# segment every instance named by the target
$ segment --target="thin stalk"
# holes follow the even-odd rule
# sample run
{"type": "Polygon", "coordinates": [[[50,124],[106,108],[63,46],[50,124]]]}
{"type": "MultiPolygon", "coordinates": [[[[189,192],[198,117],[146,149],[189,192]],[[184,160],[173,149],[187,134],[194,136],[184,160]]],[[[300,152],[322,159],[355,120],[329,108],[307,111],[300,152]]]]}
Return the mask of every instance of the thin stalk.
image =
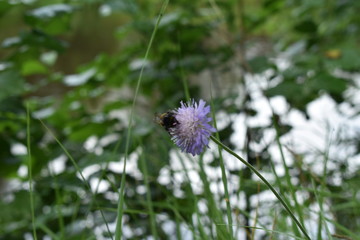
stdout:
{"type": "MultiPolygon", "coordinates": [[[[145,160],[144,153],[142,152],[143,153],[139,153],[140,157],[140,161],[141,167],[143,171],[144,178],[144,182],[146,187],[146,201],[149,213],[151,230],[152,237],[157,240],[158,239],[159,239],[156,227],[156,222],[154,210],[152,202],[151,191],[149,180],[148,172],[145,160]]],[[[140,140],[140,145],[142,145],[141,138],[140,140]]]]}
{"type": "MultiPolygon", "coordinates": [[[[329,239],[333,239],[332,237],[326,221],[324,218],[324,211],[323,207],[324,201],[324,195],[322,194],[318,195],[317,189],[315,183],[315,182],[312,178],[313,189],[314,187],[314,193],[320,208],[319,215],[319,224],[318,235],[318,239],[321,239],[322,222],[324,222],[325,228],[326,231],[329,239]]],[[[326,190],[327,167],[327,165],[329,158],[329,153],[331,145],[332,133],[333,132],[330,132],[328,137],[328,141],[324,156],[324,166],[321,184],[320,189],[321,187],[322,192],[325,192],[326,190]]],[[[328,131],[332,131],[329,128],[328,131]]]]}
{"type": "Polygon", "coordinates": [[[51,176],[54,180],[54,184],[56,203],[56,211],[58,215],[58,220],[60,232],[60,238],[63,239],[64,239],[65,235],[65,230],[64,219],[61,206],[62,204],[61,195],[59,187],[58,180],[56,174],[54,174],[52,170],[52,166],[48,166],[48,170],[51,176]]]}
{"type": "MultiPolygon", "coordinates": [[[[124,194],[126,175],[126,165],[128,156],[130,137],[131,137],[132,125],[133,116],[139,90],[141,81],[143,74],[145,64],[143,64],[141,68],[134,95],[134,97],[130,113],[126,142],[124,158],[124,164],[122,173],[120,189],[119,194],[119,200],[117,209],[118,215],[117,221],[116,223],[115,240],[120,240],[122,233],[122,220],[124,209],[123,210],[124,200],[124,194]]],[[[150,52],[151,47],[155,38],[156,33],[162,17],[168,4],[169,0],[165,0],[162,7],[156,23],[153,31],[145,54],[144,59],[145,60],[147,59],[150,52]]]]}
{"type": "MultiPolygon", "coordinates": [[[[296,190],[294,188],[292,183],[291,182],[291,177],[289,171],[289,169],[286,163],[282,145],[280,141],[280,133],[279,126],[274,116],[274,112],[270,104],[270,100],[269,103],[271,109],[273,113],[273,122],[276,133],[276,142],[278,146],[280,153],[280,157],[281,155],[282,162],[285,172],[285,177],[287,185],[287,186],[290,190],[291,195],[293,200],[294,200],[296,210],[300,221],[303,226],[304,224],[304,222],[302,213],[301,208],[298,202],[296,194],[296,190]]],[[[295,226],[294,227],[295,229],[293,230],[297,230],[295,226]]],[[[289,201],[288,204],[290,205],[289,201]]]]}
{"type": "MultiPolygon", "coordinates": [[[[191,184],[188,185],[190,186],[188,188],[190,192],[187,196],[191,196],[193,201],[194,206],[196,215],[196,218],[198,223],[197,228],[198,226],[198,230],[201,236],[204,236],[201,234],[205,232],[203,225],[202,223],[201,225],[201,215],[198,206],[198,198],[196,194],[193,191],[191,184]]],[[[181,165],[183,169],[186,179],[188,182],[191,183],[191,179],[188,173],[184,160],[183,155],[179,154],[179,152],[176,152],[177,156],[180,160],[181,165]]],[[[191,230],[193,234],[193,236],[196,236],[193,220],[194,219],[190,218],[191,228],[191,230]]]]}
{"type": "Polygon", "coordinates": [[[51,239],[57,240],[61,240],[63,238],[60,238],[48,227],[42,223],[39,223],[38,225],[39,229],[40,229],[44,232],[51,237],[51,239]]]}
{"type": "Polygon", "coordinates": [[[178,42],[177,48],[179,60],[179,65],[180,73],[184,89],[184,90],[186,101],[190,101],[190,95],[187,81],[186,80],[185,74],[182,65],[181,58],[182,60],[181,51],[181,45],[180,36],[179,32],[177,32],[177,36],[178,42]]]}
{"type": "Polygon", "coordinates": [[[226,151],[242,162],[245,165],[253,171],[269,188],[277,198],[289,214],[290,216],[296,224],[307,239],[311,240],[305,229],[297,219],[292,212],[286,203],[283,199],[279,194],[266,179],[262,176],[260,172],[256,170],[253,166],[230,149],[217,139],[215,137],[211,136],[210,138],[217,144],[223,148],[226,151]]]}
{"type": "MultiPolygon", "coordinates": [[[[65,147],[55,135],[47,126],[41,119],[38,119],[43,126],[50,134],[59,145],[66,155],[70,160],[74,166],[76,170],[79,174],[85,186],[88,190],[91,195],[93,196],[94,194],[91,189],[90,185],[85,178],[80,168],[73,157],[72,156],[65,147]]],[[[100,208],[97,201],[95,201],[96,206],[99,210],[103,220],[106,226],[108,233],[111,234],[108,223],[103,212],[100,208]]],[[[111,235],[111,239],[113,239],[112,237],[111,235]]]]}
{"type": "Polygon", "coordinates": [[[207,200],[208,204],[208,214],[209,218],[215,225],[216,238],[212,237],[209,239],[216,239],[214,238],[223,239],[229,239],[230,237],[227,227],[228,227],[226,223],[224,222],[221,211],[220,210],[217,205],[211,190],[210,188],[210,184],[207,177],[205,170],[205,166],[202,154],[199,158],[199,167],[200,173],[199,171],[200,178],[203,183],[204,193],[205,199],[207,200]]]}
{"type": "MultiPolygon", "coordinates": [[[[324,213],[323,204],[323,196],[318,194],[315,183],[314,179],[311,179],[312,184],[314,189],[314,194],[316,199],[318,203],[320,208],[319,213],[319,223],[321,224],[323,221],[325,224],[325,229],[328,236],[328,239],[332,240],[333,239],[329,229],[326,222],[324,218],[324,216],[323,211],[324,213]]],[[[318,233],[318,239],[322,239],[321,233],[321,229],[319,229],[320,231],[318,233]]]]}
{"type": "Polygon", "coordinates": [[[36,228],[35,224],[35,220],[34,201],[34,197],[32,183],[32,165],[31,150],[30,131],[30,114],[29,105],[27,105],[27,116],[26,120],[27,124],[27,142],[28,162],[28,166],[29,186],[30,204],[31,216],[32,220],[33,236],[35,240],[37,240],[36,228]]]}
{"type": "MultiPolygon", "coordinates": [[[[234,239],[233,230],[232,211],[231,209],[230,200],[228,189],[228,185],[226,173],[223,156],[222,153],[221,148],[222,147],[218,146],[219,159],[220,163],[222,181],[224,188],[226,205],[227,213],[227,217],[229,226],[228,227],[229,229],[230,239],[234,239]]],[[[217,129],[217,124],[215,114],[213,101],[211,101],[211,106],[213,110],[212,113],[213,121],[215,129],[217,129]]],[[[211,99],[213,99],[212,96],[212,85],[210,80],[210,91],[211,99]]],[[[217,130],[216,132],[216,138],[220,139],[219,138],[219,134],[217,130]]]]}

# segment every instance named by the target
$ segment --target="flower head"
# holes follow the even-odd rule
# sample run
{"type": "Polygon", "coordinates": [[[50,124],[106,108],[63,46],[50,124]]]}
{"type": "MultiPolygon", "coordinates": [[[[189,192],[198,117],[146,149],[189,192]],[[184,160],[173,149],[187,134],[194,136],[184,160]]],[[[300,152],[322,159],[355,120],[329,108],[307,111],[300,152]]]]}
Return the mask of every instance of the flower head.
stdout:
{"type": "Polygon", "coordinates": [[[201,100],[197,104],[193,99],[189,103],[185,103],[181,102],[181,107],[173,111],[172,112],[176,120],[176,124],[172,127],[168,129],[174,143],[181,148],[181,150],[192,154],[193,156],[198,155],[203,152],[205,146],[207,146],[209,142],[209,138],[212,133],[217,130],[208,123],[213,119],[211,117],[207,116],[210,112],[210,106],[206,106],[206,101],[201,100]]]}

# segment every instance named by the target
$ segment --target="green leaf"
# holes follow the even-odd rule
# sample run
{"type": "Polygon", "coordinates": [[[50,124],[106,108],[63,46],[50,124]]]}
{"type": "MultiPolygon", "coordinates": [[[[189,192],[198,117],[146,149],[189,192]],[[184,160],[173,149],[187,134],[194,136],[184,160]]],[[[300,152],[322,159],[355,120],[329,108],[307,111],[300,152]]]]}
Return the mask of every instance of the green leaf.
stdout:
{"type": "Polygon", "coordinates": [[[113,12],[114,10],[117,11],[130,13],[135,14],[139,9],[137,4],[136,1],[128,0],[123,0],[119,1],[117,0],[113,0],[111,1],[107,1],[106,6],[110,7],[110,8],[113,12]]]}
{"type": "Polygon", "coordinates": [[[317,25],[311,20],[305,20],[301,22],[294,26],[294,29],[299,32],[304,33],[315,33],[317,30],[317,25]]]}
{"type": "Polygon", "coordinates": [[[103,136],[105,133],[107,129],[107,125],[102,123],[90,123],[83,126],[79,126],[77,129],[73,129],[70,134],[69,137],[71,140],[78,141],[84,141],[89,137],[93,135],[99,136],[103,136]]]}
{"type": "Polygon", "coordinates": [[[10,9],[13,6],[8,2],[10,1],[0,1],[0,17],[1,17],[7,13],[10,9]]]}
{"type": "Polygon", "coordinates": [[[315,76],[311,84],[311,86],[315,89],[320,90],[324,90],[330,93],[339,94],[346,90],[347,87],[347,83],[345,79],[335,77],[330,75],[326,73],[322,73],[315,76]]]}
{"type": "Polygon", "coordinates": [[[29,60],[31,61],[26,61],[22,66],[22,67],[21,71],[22,75],[26,76],[36,74],[43,74],[47,73],[47,69],[43,64],[38,61],[34,60],[29,60]]]}
{"type": "Polygon", "coordinates": [[[0,95],[0,101],[8,97],[10,97],[21,94],[24,90],[24,80],[16,70],[12,69],[9,69],[2,72],[0,72],[0,90],[1,88],[0,95]]]}
{"type": "Polygon", "coordinates": [[[43,48],[57,51],[58,52],[62,52],[67,47],[66,43],[51,36],[41,31],[37,30],[31,30],[33,31],[24,32],[20,33],[20,36],[18,37],[7,38],[2,44],[3,49],[4,48],[19,47],[23,46],[35,48],[37,47],[39,48],[43,48]]]}
{"type": "Polygon", "coordinates": [[[282,82],[276,86],[267,90],[266,93],[269,97],[278,96],[278,95],[283,96],[286,98],[292,98],[297,95],[299,94],[299,88],[301,88],[301,86],[291,81],[284,81],[282,82]]]}
{"type": "Polygon", "coordinates": [[[68,30],[70,25],[70,15],[73,11],[73,7],[69,5],[65,4],[54,4],[35,9],[27,13],[24,18],[25,22],[37,29],[40,29],[48,34],[59,34],[64,32],[68,30]]]}
{"type": "Polygon", "coordinates": [[[1,164],[0,172],[0,176],[4,177],[15,177],[17,174],[17,170],[22,163],[22,161],[18,158],[12,155],[10,150],[11,146],[11,144],[5,139],[6,135],[0,133],[0,144],[1,148],[0,155],[0,166],[1,164]]]}
{"type": "Polygon", "coordinates": [[[336,46],[336,49],[340,50],[339,51],[339,55],[337,58],[333,59],[325,59],[325,63],[329,69],[340,68],[344,70],[351,71],[358,71],[360,68],[360,60],[359,56],[360,54],[359,45],[356,41],[348,40],[336,46]]]}
{"type": "Polygon", "coordinates": [[[271,66],[269,62],[267,57],[263,56],[259,56],[252,59],[248,62],[250,66],[252,71],[256,73],[260,73],[270,68],[271,66]]]}

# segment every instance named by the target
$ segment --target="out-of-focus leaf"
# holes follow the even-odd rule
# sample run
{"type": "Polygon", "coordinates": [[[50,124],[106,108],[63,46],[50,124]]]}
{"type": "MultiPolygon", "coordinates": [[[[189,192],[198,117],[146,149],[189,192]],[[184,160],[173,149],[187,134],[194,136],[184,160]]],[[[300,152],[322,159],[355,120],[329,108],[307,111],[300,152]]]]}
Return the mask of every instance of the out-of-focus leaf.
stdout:
{"type": "Polygon", "coordinates": [[[66,4],[52,4],[54,5],[49,5],[35,9],[29,12],[28,15],[31,16],[35,17],[39,19],[50,19],[57,16],[70,13],[74,10],[73,9],[70,5],[66,4]]]}
{"type": "Polygon", "coordinates": [[[269,63],[268,58],[264,56],[259,56],[254,58],[249,61],[248,62],[249,66],[250,64],[251,70],[255,73],[260,73],[270,68],[272,66],[269,63]]]}
{"type": "Polygon", "coordinates": [[[69,86],[78,86],[86,83],[96,72],[96,70],[94,69],[90,69],[82,73],[74,75],[69,75],[64,78],[64,83],[69,86]]]}
{"type": "Polygon", "coordinates": [[[300,85],[294,82],[290,81],[284,81],[282,82],[276,86],[267,90],[266,93],[269,97],[271,97],[279,95],[283,96],[288,99],[300,94],[299,88],[300,90],[301,86],[300,85]]]}
{"type": "Polygon", "coordinates": [[[10,1],[2,1],[4,0],[0,1],[0,17],[1,17],[7,13],[12,6],[9,2],[10,1]]]}
{"type": "Polygon", "coordinates": [[[54,51],[48,51],[50,52],[46,52],[42,54],[40,58],[43,63],[49,66],[51,66],[55,63],[58,56],[58,54],[54,51]]]}
{"type": "MultiPolygon", "coordinates": [[[[338,68],[340,67],[341,69],[349,71],[358,71],[359,68],[360,70],[360,61],[359,54],[360,56],[359,44],[355,42],[349,41],[345,41],[342,46],[340,46],[337,50],[341,53],[337,55],[336,56],[336,57],[325,59],[325,62],[329,69],[338,68]]],[[[334,53],[333,51],[333,55],[334,57],[334,53]]]]}
{"type": "Polygon", "coordinates": [[[21,114],[25,115],[25,109],[24,109],[21,97],[17,96],[12,96],[5,99],[2,99],[0,102],[0,112],[3,113],[9,112],[9,113],[13,114],[14,118],[20,119],[21,118],[21,114]]]}
{"type": "Polygon", "coordinates": [[[46,33],[36,30],[31,30],[33,31],[26,32],[22,32],[19,37],[12,37],[7,39],[3,41],[2,46],[4,48],[18,47],[22,46],[43,48],[57,51],[58,52],[62,52],[67,46],[68,45],[64,42],[46,34],[46,33]]]}
{"type": "Polygon", "coordinates": [[[316,90],[307,84],[305,83],[299,84],[292,80],[287,80],[282,82],[276,86],[265,91],[266,95],[270,97],[277,96],[284,96],[291,106],[305,112],[307,104],[313,100],[318,96],[318,90],[316,90]]]}
{"type": "Polygon", "coordinates": [[[69,136],[70,139],[76,141],[84,141],[89,137],[93,135],[99,136],[103,136],[106,132],[107,128],[106,124],[102,123],[90,123],[85,125],[83,125],[73,129],[72,130],[69,136]]]}
{"type": "Polygon", "coordinates": [[[0,176],[5,177],[16,177],[16,174],[17,170],[21,164],[22,163],[20,159],[12,155],[10,150],[11,146],[11,144],[5,139],[6,135],[4,134],[0,134],[0,144],[1,148],[0,155],[0,166],[1,164],[0,172],[0,176]]]}
{"type": "Polygon", "coordinates": [[[340,58],[342,54],[340,50],[338,49],[330,49],[325,52],[325,56],[330,59],[336,59],[340,58]]]}
{"type": "MultiPolygon", "coordinates": [[[[0,201],[0,207],[2,210],[0,216],[1,216],[0,220],[4,223],[10,222],[13,221],[19,221],[23,219],[27,219],[28,220],[30,219],[29,210],[29,192],[26,190],[19,190],[21,191],[14,192],[14,195],[11,201],[0,201]]],[[[39,204],[39,200],[38,195],[37,197],[35,193],[34,197],[35,202],[34,200],[35,207],[39,204]]]]}
{"type": "Polygon", "coordinates": [[[265,10],[273,13],[274,12],[278,11],[280,9],[284,6],[284,1],[280,0],[266,0],[263,2],[264,8],[265,10]]]}
{"type": "Polygon", "coordinates": [[[16,70],[12,69],[7,69],[7,70],[0,72],[0,90],[1,88],[0,95],[0,101],[5,98],[10,97],[21,94],[24,90],[24,80],[16,70]]]}
{"type": "Polygon", "coordinates": [[[43,64],[38,61],[34,60],[28,60],[30,61],[26,61],[22,66],[21,72],[24,76],[36,74],[43,74],[47,73],[47,69],[43,64]]]}
{"type": "Polygon", "coordinates": [[[108,7],[112,10],[110,11],[115,11],[126,12],[134,14],[135,13],[139,10],[137,5],[136,2],[137,1],[127,0],[120,0],[122,1],[114,0],[108,0],[104,6],[107,7],[108,7]]]}
{"type": "Polygon", "coordinates": [[[317,30],[317,25],[311,20],[305,20],[295,25],[294,29],[300,32],[305,33],[315,33],[317,30]]]}
{"type": "Polygon", "coordinates": [[[35,28],[40,29],[48,34],[58,34],[62,33],[67,30],[68,30],[70,22],[70,15],[73,11],[73,7],[69,5],[65,4],[53,4],[55,5],[50,5],[38,8],[33,10],[29,12],[25,15],[25,21],[30,25],[35,28]]]}
{"type": "Polygon", "coordinates": [[[312,80],[310,84],[314,89],[323,90],[324,90],[330,93],[339,94],[346,90],[347,86],[347,83],[345,79],[338,78],[330,75],[326,73],[322,73],[315,76],[312,80]]]}
{"type": "Polygon", "coordinates": [[[6,38],[2,43],[2,47],[5,48],[9,48],[15,46],[17,46],[21,44],[21,38],[17,37],[8,37],[10,38],[6,38]]]}

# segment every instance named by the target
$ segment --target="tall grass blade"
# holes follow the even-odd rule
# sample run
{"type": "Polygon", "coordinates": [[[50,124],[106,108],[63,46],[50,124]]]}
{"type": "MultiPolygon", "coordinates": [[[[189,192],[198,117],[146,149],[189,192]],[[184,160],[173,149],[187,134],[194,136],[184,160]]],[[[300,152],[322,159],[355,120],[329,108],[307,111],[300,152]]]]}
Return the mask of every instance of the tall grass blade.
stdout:
{"type": "Polygon", "coordinates": [[[228,226],[224,223],[223,216],[223,215],[217,205],[213,195],[210,189],[210,184],[207,178],[204,166],[203,156],[200,156],[199,166],[200,168],[200,177],[203,183],[203,185],[205,197],[208,203],[207,208],[208,208],[209,216],[210,220],[215,224],[216,236],[216,238],[221,239],[229,239],[230,237],[230,233],[229,233],[227,228],[228,226]]]}
{"type": "MultiPolygon", "coordinates": [[[[46,125],[41,119],[38,119],[44,127],[51,135],[59,145],[69,159],[70,159],[76,170],[79,174],[85,186],[88,190],[91,195],[95,194],[93,193],[89,184],[86,180],[80,168],[77,164],[75,160],[72,156],[60,141],[54,134],[46,125]]],[[[103,220],[106,226],[108,232],[110,236],[112,236],[106,219],[103,212],[98,205],[96,201],[95,202],[96,206],[99,210],[101,214],[103,220]]]]}
{"type": "MultiPolygon", "coordinates": [[[[134,111],[135,106],[137,101],[137,97],[140,87],[142,77],[145,65],[143,64],[141,68],[134,95],[132,106],[130,111],[130,115],[127,135],[126,142],[124,158],[124,164],[122,173],[120,189],[119,193],[118,210],[118,216],[116,224],[115,239],[120,240],[122,233],[122,220],[123,214],[124,198],[124,194],[126,175],[126,164],[128,156],[130,137],[131,137],[132,123],[134,111]]],[[[161,9],[149,42],[144,58],[145,61],[147,59],[157,31],[160,22],[163,15],[168,4],[169,0],[165,0],[163,4],[161,9]]]]}
{"type": "Polygon", "coordinates": [[[156,227],[155,213],[154,212],[151,196],[151,188],[150,188],[148,172],[145,160],[144,154],[143,152],[138,154],[140,154],[140,164],[143,171],[144,177],[144,181],[146,189],[146,201],[149,213],[150,219],[150,223],[152,236],[154,239],[158,239],[158,235],[156,227]]]}
{"type": "Polygon", "coordinates": [[[52,167],[48,165],[48,170],[51,176],[54,180],[55,197],[56,201],[56,211],[58,215],[58,219],[60,232],[60,238],[63,239],[64,239],[65,235],[65,230],[64,219],[61,204],[62,206],[62,200],[57,177],[52,171],[52,167]]]}
{"type": "MultiPolygon", "coordinates": [[[[284,154],[283,147],[280,141],[280,132],[278,123],[275,117],[274,111],[271,106],[269,99],[268,102],[272,111],[273,115],[273,122],[276,133],[276,143],[277,143],[282,161],[283,167],[285,171],[285,175],[287,187],[290,189],[290,193],[292,198],[294,201],[295,205],[295,209],[299,218],[300,222],[304,227],[304,223],[302,211],[297,199],[296,192],[292,183],[291,182],[291,178],[289,170],[289,168],[286,163],[284,154]]],[[[299,234],[298,229],[294,226],[293,228],[296,234],[299,234]]],[[[286,202],[289,204],[290,206],[290,202],[286,202]]]]}
{"type": "Polygon", "coordinates": [[[277,198],[289,214],[290,216],[299,228],[306,238],[310,240],[311,239],[303,226],[298,220],[292,212],[291,210],[283,199],[279,194],[265,178],[250,164],[226,146],[216,138],[212,136],[210,138],[217,144],[223,148],[226,151],[232,155],[239,160],[254,172],[269,188],[277,198]]]}
{"type": "MultiPolygon", "coordinates": [[[[233,229],[232,212],[230,202],[230,198],[228,190],[228,185],[226,173],[221,147],[218,144],[218,149],[219,157],[221,172],[222,181],[224,188],[225,194],[226,208],[228,223],[229,232],[230,236],[230,239],[233,239],[234,235],[233,234],[233,229]]],[[[215,113],[215,108],[213,103],[212,92],[212,85],[210,80],[210,89],[211,103],[212,112],[211,110],[214,126],[216,130],[217,130],[215,134],[216,134],[216,138],[220,138],[217,126],[216,118],[215,113]]]]}
{"type": "Polygon", "coordinates": [[[34,199],[33,186],[32,171],[32,167],[31,148],[30,127],[30,113],[29,104],[27,104],[27,113],[26,117],[27,129],[26,128],[27,134],[27,145],[28,165],[28,170],[29,184],[30,204],[31,217],[32,221],[33,235],[34,239],[37,240],[36,226],[35,221],[34,199]]]}

